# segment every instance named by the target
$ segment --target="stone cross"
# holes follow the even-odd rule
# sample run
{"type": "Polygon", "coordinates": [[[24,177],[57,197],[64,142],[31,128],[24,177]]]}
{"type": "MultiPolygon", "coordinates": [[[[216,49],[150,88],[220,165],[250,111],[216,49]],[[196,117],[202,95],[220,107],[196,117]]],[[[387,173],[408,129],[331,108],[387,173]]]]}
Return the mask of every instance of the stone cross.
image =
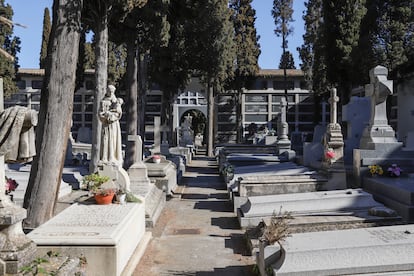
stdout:
{"type": "Polygon", "coordinates": [[[142,140],[140,135],[128,135],[128,141],[134,142],[136,155],[136,160],[133,160],[133,163],[140,162],[143,160],[143,155],[142,144],[143,146],[142,140]]]}
{"type": "Polygon", "coordinates": [[[330,108],[330,112],[331,114],[330,119],[330,123],[334,125],[338,124],[337,123],[337,103],[339,102],[339,98],[337,95],[337,90],[336,88],[332,88],[331,91],[331,97],[329,98],[330,108]]]}
{"type": "Polygon", "coordinates": [[[370,96],[371,102],[371,116],[369,125],[364,130],[360,143],[360,149],[378,149],[376,148],[386,146],[390,148],[401,146],[396,142],[398,142],[395,137],[395,132],[389,124],[388,125],[386,100],[388,96],[393,94],[393,81],[387,79],[388,69],[382,66],[378,66],[370,70],[370,84],[365,85],[366,96],[370,96]]]}
{"type": "Polygon", "coordinates": [[[382,66],[378,66],[370,71],[370,84],[366,88],[366,94],[372,98],[371,103],[371,123],[374,125],[388,125],[386,106],[386,100],[388,96],[393,94],[393,81],[387,79],[388,73],[388,69],[382,66]]]}
{"type": "Polygon", "coordinates": [[[161,119],[159,116],[155,116],[154,119],[154,146],[153,153],[160,153],[161,137],[161,119]]]}

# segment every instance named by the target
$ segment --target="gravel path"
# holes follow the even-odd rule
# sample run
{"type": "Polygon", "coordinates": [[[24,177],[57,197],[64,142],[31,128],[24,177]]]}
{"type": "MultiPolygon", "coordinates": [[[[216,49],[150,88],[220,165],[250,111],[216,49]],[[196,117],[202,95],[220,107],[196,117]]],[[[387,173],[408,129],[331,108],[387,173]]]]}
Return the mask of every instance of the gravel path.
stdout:
{"type": "Polygon", "coordinates": [[[188,166],[181,185],[177,190],[177,194],[168,201],[153,231],[153,237],[133,275],[138,276],[189,275],[201,276],[214,275],[233,276],[253,275],[252,270],[254,259],[248,255],[243,231],[239,229],[238,221],[232,211],[232,205],[229,201],[225,186],[218,174],[216,162],[212,159],[198,157],[188,166]]]}

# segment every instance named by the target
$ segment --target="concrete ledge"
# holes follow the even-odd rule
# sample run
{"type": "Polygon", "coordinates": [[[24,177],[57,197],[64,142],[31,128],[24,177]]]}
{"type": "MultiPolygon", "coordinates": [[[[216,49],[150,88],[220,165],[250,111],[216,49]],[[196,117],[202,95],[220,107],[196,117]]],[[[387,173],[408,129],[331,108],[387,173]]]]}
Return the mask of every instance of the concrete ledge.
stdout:
{"type": "Polygon", "coordinates": [[[125,205],[112,204],[110,205],[96,205],[76,204],[69,207],[47,222],[31,232],[28,236],[38,245],[38,250],[43,252],[52,251],[62,252],[73,257],[85,256],[88,264],[86,270],[86,275],[98,276],[105,275],[112,275],[117,276],[121,274],[143,237],[145,232],[145,204],[129,203],[125,205]]]}

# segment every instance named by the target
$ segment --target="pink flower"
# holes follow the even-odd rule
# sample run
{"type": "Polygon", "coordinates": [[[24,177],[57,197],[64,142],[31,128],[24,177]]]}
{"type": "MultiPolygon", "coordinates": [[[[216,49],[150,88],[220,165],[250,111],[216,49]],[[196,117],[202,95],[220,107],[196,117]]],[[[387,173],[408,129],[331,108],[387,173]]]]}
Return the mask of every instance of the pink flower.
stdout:
{"type": "Polygon", "coordinates": [[[5,189],[6,193],[7,194],[8,194],[13,191],[18,187],[18,183],[13,179],[12,178],[8,178],[6,177],[5,189]]]}

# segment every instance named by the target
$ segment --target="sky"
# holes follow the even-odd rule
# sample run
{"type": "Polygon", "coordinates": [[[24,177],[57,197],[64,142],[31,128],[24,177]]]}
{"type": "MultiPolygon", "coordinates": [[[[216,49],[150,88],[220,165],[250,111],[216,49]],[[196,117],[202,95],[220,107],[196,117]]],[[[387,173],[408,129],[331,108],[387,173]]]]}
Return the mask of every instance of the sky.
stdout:
{"type": "MultiPolygon", "coordinates": [[[[21,51],[18,55],[20,68],[39,68],[39,60],[43,20],[43,16],[45,7],[49,8],[51,13],[52,0],[6,0],[5,2],[11,5],[14,11],[13,21],[28,26],[24,28],[16,26],[14,29],[14,35],[20,37],[21,41],[21,51]]],[[[276,36],[274,33],[275,26],[273,17],[271,15],[273,4],[273,0],[253,0],[252,5],[256,12],[256,21],[255,23],[257,32],[260,37],[261,54],[259,58],[259,66],[263,69],[274,69],[278,68],[282,51],[281,44],[281,38],[276,36]]],[[[293,55],[295,62],[296,68],[299,68],[300,61],[296,50],[303,42],[302,36],[304,32],[304,24],[302,18],[302,13],[304,9],[304,1],[295,0],[293,6],[294,12],[293,17],[295,21],[292,24],[294,31],[293,35],[288,37],[288,49],[293,55]]]]}

